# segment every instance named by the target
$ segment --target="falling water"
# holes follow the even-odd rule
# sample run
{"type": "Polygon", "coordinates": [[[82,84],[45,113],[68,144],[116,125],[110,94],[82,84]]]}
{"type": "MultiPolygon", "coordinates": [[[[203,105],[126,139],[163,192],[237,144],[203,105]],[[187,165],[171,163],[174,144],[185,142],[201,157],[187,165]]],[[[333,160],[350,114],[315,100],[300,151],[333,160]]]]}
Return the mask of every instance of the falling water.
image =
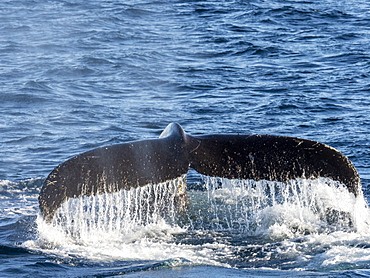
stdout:
{"type": "Polygon", "coordinates": [[[141,227],[164,221],[169,224],[174,224],[176,218],[177,212],[181,209],[186,185],[186,175],[168,182],[124,190],[114,193],[91,196],[86,196],[79,198],[72,198],[63,204],[54,218],[52,225],[56,228],[62,229],[66,235],[77,240],[87,238],[92,234],[110,235],[118,232],[121,234],[129,234],[141,227]]]}
{"type": "Polygon", "coordinates": [[[118,234],[128,236],[148,226],[160,223],[190,231],[202,231],[206,230],[225,231],[237,231],[246,235],[265,235],[289,238],[307,234],[332,232],[337,230],[354,231],[369,230],[369,215],[366,203],[361,195],[356,199],[343,185],[328,179],[321,178],[314,180],[297,179],[286,183],[279,182],[244,180],[234,180],[203,176],[202,189],[185,191],[186,185],[186,175],[169,182],[125,190],[115,193],[71,199],[62,205],[55,218],[52,225],[62,231],[64,235],[79,241],[90,238],[91,234],[99,234],[104,236],[118,234]]]}
{"type": "MultiPolygon", "coordinates": [[[[365,236],[370,232],[370,213],[363,196],[354,197],[343,185],[324,178],[313,180],[297,179],[287,183],[263,181],[237,180],[202,176],[199,183],[193,184],[194,177],[189,176],[189,188],[185,194],[186,175],[172,181],[108,194],[71,199],[62,205],[51,224],[47,224],[39,217],[38,224],[39,240],[25,242],[25,246],[72,260],[76,257],[86,258],[93,261],[140,260],[161,260],[166,262],[179,259],[181,263],[232,266],[247,266],[255,260],[255,254],[274,252],[277,258],[284,257],[292,247],[298,250],[288,264],[312,255],[312,250],[319,253],[321,244],[336,244],[338,236],[345,238],[349,245],[357,240],[348,240],[348,235],[365,236]],[[276,241],[281,243],[278,249],[271,243],[276,241]]],[[[273,264],[269,256],[261,255],[259,264],[266,265],[273,264]]],[[[318,255],[317,261],[327,260],[318,255]]]]}
{"type": "MultiPolygon", "coordinates": [[[[355,198],[353,194],[349,193],[346,187],[329,179],[321,178],[313,180],[301,179],[292,180],[287,183],[266,181],[240,180],[233,180],[222,178],[204,177],[204,183],[207,201],[207,214],[202,213],[202,224],[207,223],[208,228],[219,230],[236,230],[251,235],[273,232],[273,230],[284,230],[284,236],[291,237],[304,234],[328,232],[335,230],[346,230],[351,229],[357,231],[364,226],[364,219],[359,219],[362,210],[368,212],[366,204],[362,196],[355,198]]],[[[365,223],[366,230],[369,224],[365,223]]],[[[367,212],[366,219],[369,217],[367,212]]]]}

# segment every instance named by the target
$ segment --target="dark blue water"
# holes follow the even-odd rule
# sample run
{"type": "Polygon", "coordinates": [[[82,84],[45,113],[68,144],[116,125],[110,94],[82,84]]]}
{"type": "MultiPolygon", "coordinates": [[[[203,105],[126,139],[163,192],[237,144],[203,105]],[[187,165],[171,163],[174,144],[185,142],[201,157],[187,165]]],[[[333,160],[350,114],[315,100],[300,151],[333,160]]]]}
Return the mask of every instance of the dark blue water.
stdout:
{"type": "MultiPolygon", "coordinates": [[[[37,196],[44,179],[55,166],[78,153],[100,146],[157,137],[169,122],[179,122],[189,134],[230,133],[287,135],[320,141],[338,149],[352,160],[361,175],[365,200],[369,202],[370,160],[370,4],[365,1],[348,0],[296,1],[157,1],[8,0],[0,2],[0,277],[144,277],[243,277],[247,276],[362,277],[370,274],[370,224],[368,207],[353,202],[349,195],[330,191],[328,199],[336,199],[339,206],[353,206],[349,212],[355,216],[355,225],[323,223],[304,211],[297,217],[295,208],[281,206],[259,212],[258,232],[233,229],[215,229],[200,225],[177,228],[166,224],[136,230],[134,239],[120,238],[112,243],[110,234],[99,234],[99,239],[88,241],[85,237],[52,239],[39,219],[37,196]]],[[[204,192],[189,192],[199,207],[195,211],[208,210],[215,200],[204,192]]]]}

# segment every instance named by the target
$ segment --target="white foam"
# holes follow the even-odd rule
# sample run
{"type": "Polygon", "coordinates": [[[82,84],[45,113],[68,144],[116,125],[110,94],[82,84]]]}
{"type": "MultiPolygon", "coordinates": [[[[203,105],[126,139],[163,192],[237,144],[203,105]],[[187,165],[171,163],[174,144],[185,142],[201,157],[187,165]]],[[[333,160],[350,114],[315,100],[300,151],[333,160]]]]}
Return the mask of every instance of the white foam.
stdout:
{"type": "Polygon", "coordinates": [[[177,226],[167,224],[164,220],[160,220],[155,223],[140,226],[139,225],[129,233],[117,230],[106,233],[99,231],[90,230],[89,234],[80,235],[79,239],[74,238],[59,226],[47,224],[39,217],[37,221],[39,232],[39,238],[36,240],[29,240],[23,244],[25,247],[58,256],[65,259],[74,258],[86,259],[96,262],[131,261],[143,261],[148,260],[161,261],[165,261],[169,260],[174,261],[181,265],[191,264],[192,265],[212,265],[230,267],[226,263],[221,263],[214,259],[214,248],[211,246],[200,246],[185,244],[181,244],[173,242],[173,235],[187,231],[177,226]]]}
{"type": "Polygon", "coordinates": [[[243,181],[204,177],[206,191],[190,191],[187,197],[189,204],[184,205],[185,176],[175,181],[114,193],[68,200],[58,211],[53,223],[47,224],[39,217],[37,221],[39,235],[37,240],[27,241],[24,246],[63,257],[83,258],[94,261],[141,260],[151,260],[160,261],[173,260],[182,264],[201,264],[229,266],[228,259],[235,261],[246,259],[235,255],[241,247],[234,244],[228,244],[222,237],[222,232],[233,231],[241,238],[241,245],[248,241],[248,237],[255,236],[282,242],[278,248],[263,243],[258,247],[266,250],[273,248],[268,255],[257,260],[268,262],[272,253],[277,257],[305,262],[308,269],[324,267],[343,262],[354,262],[370,257],[370,252],[357,247],[358,242],[370,243],[370,211],[363,196],[354,197],[344,186],[326,179],[308,180],[295,180],[288,183],[243,181]],[[221,232],[221,241],[208,242],[207,230],[221,232]],[[182,237],[193,237],[193,241],[178,241],[182,237]]]}
{"type": "Polygon", "coordinates": [[[368,265],[370,258],[370,235],[363,235],[352,232],[338,231],[326,234],[312,234],[296,239],[287,239],[282,241],[281,245],[278,249],[278,256],[282,256],[296,252],[296,260],[306,261],[306,264],[301,264],[300,269],[313,270],[334,270],[343,268],[343,264],[357,266],[363,264],[368,265]]]}

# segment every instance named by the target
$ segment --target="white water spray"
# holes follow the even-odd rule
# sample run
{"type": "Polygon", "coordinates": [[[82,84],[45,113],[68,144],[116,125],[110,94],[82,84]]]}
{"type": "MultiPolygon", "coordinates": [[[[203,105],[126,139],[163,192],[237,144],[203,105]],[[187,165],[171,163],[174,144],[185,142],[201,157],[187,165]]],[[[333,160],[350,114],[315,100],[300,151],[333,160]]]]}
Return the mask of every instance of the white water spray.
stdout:
{"type": "MultiPolygon", "coordinates": [[[[348,191],[346,187],[329,179],[321,178],[313,180],[300,179],[292,180],[287,183],[266,181],[240,180],[232,180],[223,178],[203,177],[206,191],[206,202],[202,201],[203,209],[191,202],[194,209],[190,209],[188,218],[192,229],[236,230],[247,235],[259,235],[263,234],[275,237],[290,238],[307,234],[329,232],[338,230],[365,233],[369,232],[370,222],[370,212],[362,195],[356,197],[348,191]]],[[[200,197],[194,197],[198,202],[200,197]]]]}
{"type": "Polygon", "coordinates": [[[114,193],[78,198],[72,198],[62,205],[55,216],[51,226],[64,230],[67,235],[76,240],[81,240],[88,239],[91,234],[109,235],[118,233],[122,235],[128,236],[148,225],[155,225],[164,221],[170,225],[174,224],[178,210],[182,207],[182,201],[185,190],[186,182],[185,184],[186,176],[185,175],[177,179],[169,182],[124,190],[114,193]]]}
{"type": "Polygon", "coordinates": [[[64,257],[75,256],[101,261],[120,260],[167,260],[183,258],[193,264],[225,265],[226,259],[234,257],[235,247],[225,244],[221,236],[220,241],[209,244],[206,237],[213,234],[217,237],[223,234],[236,235],[241,242],[248,242],[248,237],[267,238],[285,240],[308,236],[321,238],[334,233],[370,234],[370,213],[363,196],[354,197],[344,186],[327,179],[306,180],[300,179],[286,183],[245,180],[232,180],[221,178],[203,177],[203,190],[190,190],[185,194],[186,175],[170,182],[101,195],[71,199],[58,210],[52,223],[47,225],[40,217],[38,221],[39,240],[27,243],[28,247],[58,254],[64,257]]]}

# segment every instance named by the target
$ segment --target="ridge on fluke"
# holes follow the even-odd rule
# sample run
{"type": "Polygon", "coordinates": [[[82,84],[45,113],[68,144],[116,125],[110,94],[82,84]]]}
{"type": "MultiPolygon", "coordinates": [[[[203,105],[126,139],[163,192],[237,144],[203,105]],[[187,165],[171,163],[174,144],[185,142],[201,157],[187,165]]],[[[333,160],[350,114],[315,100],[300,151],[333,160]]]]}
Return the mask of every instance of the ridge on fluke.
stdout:
{"type": "Polygon", "coordinates": [[[297,178],[312,179],[322,177],[329,178],[345,185],[351,193],[357,196],[362,193],[360,179],[357,171],[348,158],[335,149],[319,142],[292,137],[268,135],[215,135],[193,136],[187,135],[178,123],[172,123],[167,126],[158,139],[145,140],[97,148],[78,155],[62,163],[53,170],[45,180],[39,196],[40,209],[43,217],[47,222],[51,222],[58,208],[70,198],[115,192],[152,184],[162,183],[179,177],[187,173],[191,167],[202,175],[234,179],[241,179],[264,180],[285,182],[297,178]]]}

